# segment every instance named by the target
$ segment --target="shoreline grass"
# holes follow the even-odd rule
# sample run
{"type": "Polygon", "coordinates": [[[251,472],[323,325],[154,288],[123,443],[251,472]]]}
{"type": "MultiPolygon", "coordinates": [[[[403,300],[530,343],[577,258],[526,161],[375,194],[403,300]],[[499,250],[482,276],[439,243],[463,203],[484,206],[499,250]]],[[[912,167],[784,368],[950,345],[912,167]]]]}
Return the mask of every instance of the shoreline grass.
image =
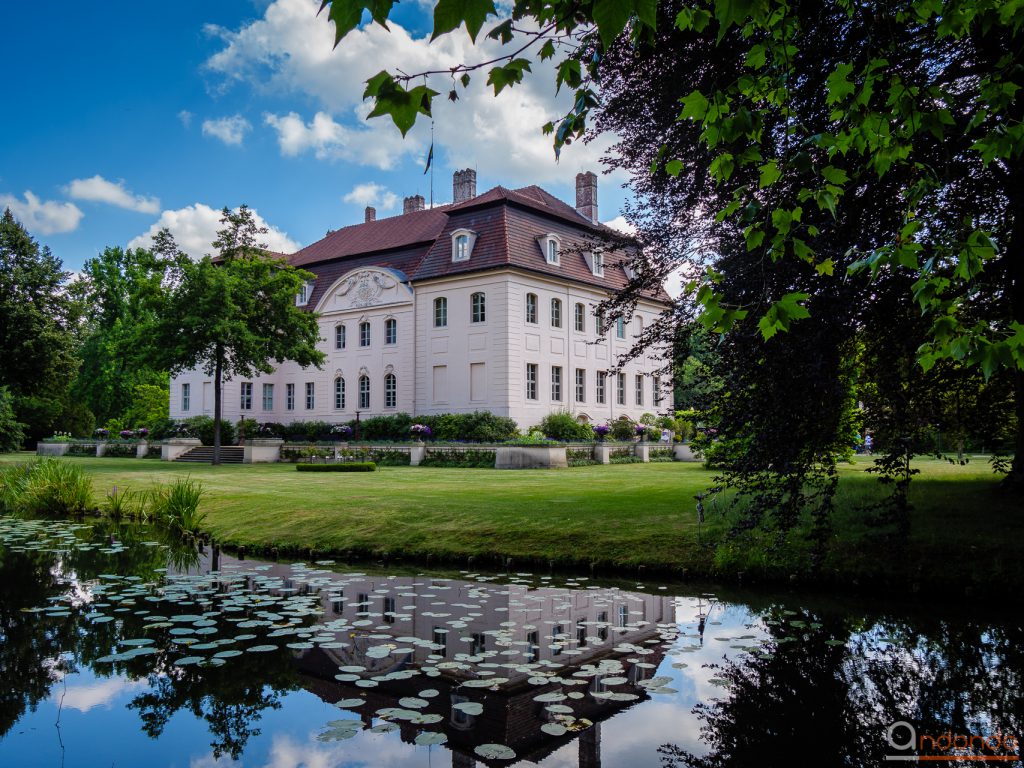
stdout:
{"type": "MultiPolygon", "coordinates": [[[[904,593],[942,592],[979,597],[1018,594],[1024,585],[1024,508],[1019,499],[998,492],[998,480],[982,460],[962,467],[930,459],[916,463],[922,471],[912,484],[912,534],[905,547],[892,547],[855,509],[882,496],[876,479],[863,471],[871,464],[866,458],[842,467],[833,534],[824,571],[812,575],[806,571],[807,547],[799,531],[786,546],[773,551],[758,540],[710,548],[706,542],[720,542],[729,522],[711,508],[699,534],[693,496],[709,486],[713,473],[694,463],[658,463],[520,471],[382,467],[375,473],[298,473],[291,464],[225,466],[161,463],[130,459],[67,458],[89,472],[98,504],[112,486],[141,492],[189,474],[204,485],[203,528],[221,545],[280,556],[338,555],[470,564],[479,567],[512,564],[624,573],[663,573],[670,576],[750,583],[777,582],[865,591],[875,589],[904,593]]],[[[3,463],[24,459],[16,454],[0,456],[3,463]]]]}

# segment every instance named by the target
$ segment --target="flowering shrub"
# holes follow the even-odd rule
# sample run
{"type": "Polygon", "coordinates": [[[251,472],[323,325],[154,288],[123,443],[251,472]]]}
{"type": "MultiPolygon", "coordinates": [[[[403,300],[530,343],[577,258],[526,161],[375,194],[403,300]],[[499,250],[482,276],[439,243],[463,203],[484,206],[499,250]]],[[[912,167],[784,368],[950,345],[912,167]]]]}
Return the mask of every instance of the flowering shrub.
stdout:
{"type": "Polygon", "coordinates": [[[345,424],[338,424],[331,427],[330,434],[333,437],[337,439],[348,440],[353,434],[353,428],[345,424]]]}
{"type": "Polygon", "coordinates": [[[602,424],[594,427],[594,432],[598,435],[599,439],[603,440],[611,431],[611,427],[606,424],[602,424]]]}
{"type": "Polygon", "coordinates": [[[410,426],[410,433],[414,438],[421,439],[429,438],[433,432],[428,426],[418,423],[410,426]]]}
{"type": "Polygon", "coordinates": [[[45,442],[71,442],[73,438],[70,432],[58,432],[60,431],[54,433],[50,438],[46,438],[45,442]]]}
{"type": "Polygon", "coordinates": [[[646,433],[647,429],[646,425],[637,423],[635,427],[635,431],[638,437],[643,437],[646,433]]]}
{"type": "Polygon", "coordinates": [[[119,435],[121,439],[126,440],[132,439],[135,437],[135,433],[132,430],[126,429],[119,431],[119,435]]]}
{"type": "Polygon", "coordinates": [[[136,430],[136,437],[143,439],[149,436],[150,432],[146,427],[141,427],[136,430]]]}
{"type": "Polygon", "coordinates": [[[104,428],[99,428],[95,430],[94,434],[97,438],[102,439],[108,439],[110,433],[108,429],[104,428]]]}

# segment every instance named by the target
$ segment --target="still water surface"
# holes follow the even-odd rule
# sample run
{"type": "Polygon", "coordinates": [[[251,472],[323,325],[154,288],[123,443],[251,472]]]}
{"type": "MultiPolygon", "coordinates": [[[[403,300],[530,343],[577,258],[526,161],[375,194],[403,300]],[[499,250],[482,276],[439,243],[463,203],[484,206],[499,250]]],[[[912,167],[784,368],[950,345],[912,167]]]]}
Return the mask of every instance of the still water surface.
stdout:
{"type": "Polygon", "coordinates": [[[502,766],[681,768],[685,766],[884,765],[886,755],[901,754],[886,743],[886,728],[905,720],[921,733],[1020,734],[1023,717],[1024,636],[1019,607],[1001,613],[942,603],[921,605],[816,598],[537,574],[361,570],[330,561],[281,563],[237,559],[216,550],[187,548],[151,530],[128,526],[0,519],[0,766],[139,766],[288,768],[502,766]]]}

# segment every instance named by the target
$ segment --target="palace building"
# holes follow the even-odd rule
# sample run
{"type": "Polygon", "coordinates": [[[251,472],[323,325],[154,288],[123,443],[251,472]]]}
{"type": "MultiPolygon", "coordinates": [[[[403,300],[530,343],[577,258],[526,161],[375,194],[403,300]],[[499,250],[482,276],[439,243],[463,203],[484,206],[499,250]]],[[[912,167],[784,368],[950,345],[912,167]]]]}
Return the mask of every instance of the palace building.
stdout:
{"type": "MultiPolygon", "coordinates": [[[[454,173],[452,203],[426,209],[423,196],[407,197],[402,214],[377,220],[374,208],[366,208],[365,222],[343,228],[284,258],[316,276],[297,297],[297,303],[320,316],[321,348],[328,356],[322,370],[285,362],[271,376],[224,382],[223,418],[252,418],[261,422],[334,421],[401,412],[419,415],[483,410],[513,418],[525,429],[553,411],[566,410],[595,423],[662,410],[670,404],[671,383],[665,374],[665,350],[653,349],[620,365],[620,356],[632,347],[639,333],[669,305],[664,290],[641,297],[632,316],[615,318],[605,334],[594,307],[628,282],[630,268],[624,255],[603,252],[597,243],[603,228],[597,217],[597,178],[592,172],[577,175],[575,208],[534,185],[514,190],[499,187],[477,195],[475,170],[454,173]]],[[[198,369],[171,380],[170,417],[180,419],[213,412],[213,382],[198,369]]]]}

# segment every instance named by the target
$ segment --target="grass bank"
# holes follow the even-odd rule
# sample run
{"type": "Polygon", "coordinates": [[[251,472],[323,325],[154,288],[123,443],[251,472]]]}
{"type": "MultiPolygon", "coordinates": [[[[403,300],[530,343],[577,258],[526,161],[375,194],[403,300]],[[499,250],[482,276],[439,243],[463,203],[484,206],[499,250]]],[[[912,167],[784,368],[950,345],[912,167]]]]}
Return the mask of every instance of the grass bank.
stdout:
{"type": "MultiPolygon", "coordinates": [[[[204,484],[204,526],[217,541],[255,553],[277,551],[282,555],[324,553],[468,563],[471,556],[475,567],[491,567],[510,557],[513,567],[560,566],[636,573],[637,568],[673,574],[750,582],[806,580],[807,545],[800,532],[782,549],[771,550],[761,541],[708,546],[720,542],[729,522],[712,509],[699,531],[692,497],[707,487],[713,474],[697,464],[632,464],[545,471],[517,471],[385,467],[374,473],[298,473],[292,465],[221,466],[168,464],[144,459],[65,459],[81,464],[93,478],[97,502],[113,486],[140,491],[188,474],[204,484]]],[[[905,547],[893,547],[856,509],[882,495],[875,479],[864,472],[867,461],[843,468],[834,533],[824,573],[813,577],[813,584],[886,588],[902,592],[931,591],[1018,593],[1024,585],[1024,510],[1020,501],[1000,494],[990,469],[981,461],[963,468],[925,459],[913,484],[912,537],[905,547]]]]}

